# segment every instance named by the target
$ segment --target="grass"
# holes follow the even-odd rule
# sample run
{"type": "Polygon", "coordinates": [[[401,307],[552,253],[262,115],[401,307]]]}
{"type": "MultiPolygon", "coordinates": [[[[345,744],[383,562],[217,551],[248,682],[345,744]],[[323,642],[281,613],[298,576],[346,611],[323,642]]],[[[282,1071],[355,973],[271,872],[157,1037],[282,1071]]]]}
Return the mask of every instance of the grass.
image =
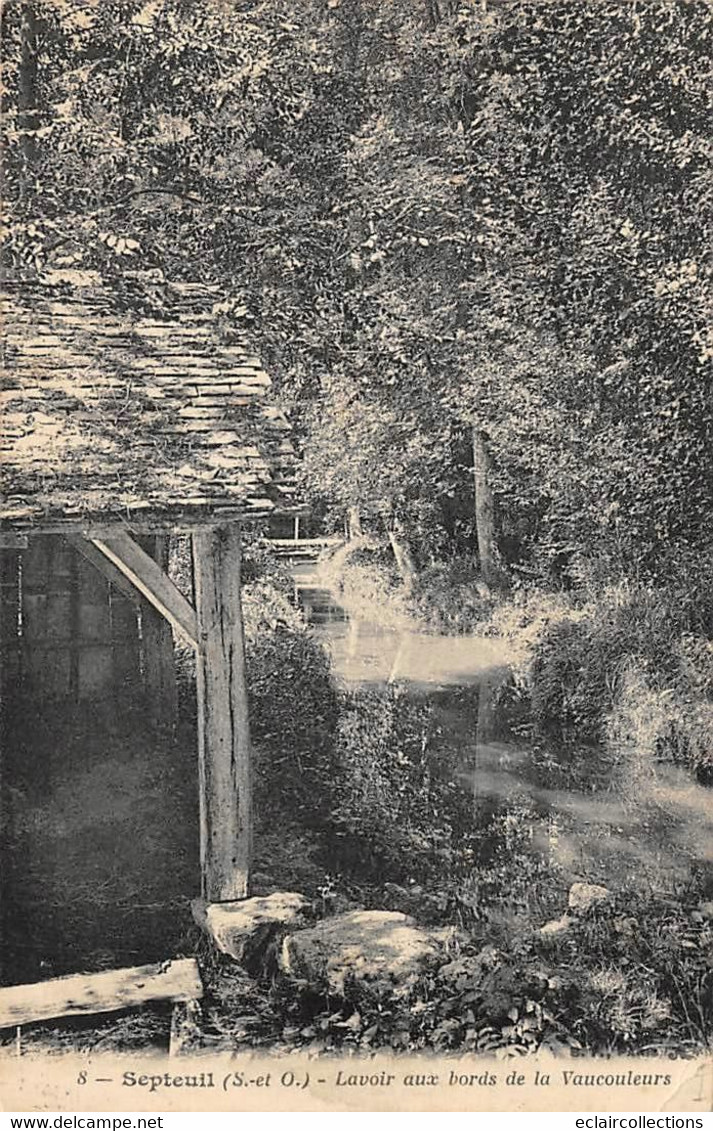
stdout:
{"type": "Polygon", "coordinates": [[[477,562],[472,558],[460,557],[446,562],[433,563],[420,572],[410,600],[410,608],[414,617],[426,625],[429,630],[449,635],[461,635],[479,632],[492,615],[496,606],[496,600],[482,584],[477,562]]]}
{"type": "Polygon", "coordinates": [[[347,543],[322,561],[318,573],[321,583],[334,592],[346,610],[358,619],[377,619],[381,625],[397,628],[416,624],[424,631],[450,635],[461,635],[478,631],[480,626],[490,618],[496,604],[482,584],[476,562],[469,558],[454,558],[445,562],[433,562],[420,571],[411,590],[405,590],[397,572],[391,551],[382,543],[370,537],[363,537],[347,543]]]}
{"type": "Polygon", "coordinates": [[[548,624],[535,641],[530,669],[530,687],[533,721],[540,727],[604,742],[608,749],[640,767],[658,761],[671,761],[688,766],[704,780],[713,772],[713,643],[704,635],[691,631],[676,594],[651,588],[624,584],[605,590],[575,616],[548,624]]]}

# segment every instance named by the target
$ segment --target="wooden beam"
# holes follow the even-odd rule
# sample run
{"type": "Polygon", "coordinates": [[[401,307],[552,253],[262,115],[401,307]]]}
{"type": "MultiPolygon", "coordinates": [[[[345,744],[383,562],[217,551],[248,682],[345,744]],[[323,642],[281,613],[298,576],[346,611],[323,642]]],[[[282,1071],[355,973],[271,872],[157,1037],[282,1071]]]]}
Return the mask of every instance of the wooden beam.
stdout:
{"type": "Polygon", "coordinates": [[[67,1016],[111,1012],[157,1000],[168,999],[178,1002],[193,1001],[202,998],[203,990],[196,959],[181,959],[170,962],[89,974],[78,974],[27,985],[18,985],[0,988],[0,1028],[15,1026],[67,1016]]]}
{"type": "Polygon", "coordinates": [[[100,538],[92,538],[93,545],[127,577],[136,588],[171,624],[180,635],[199,652],[201,646],[196,613],[185,597],[153,558],[135,542],[129,534],[124,531],[100,538]]]}
{"type": "Polygon", "coordinates": [[[278,549],[283,548],[291,549],[298,546],[305,549],[312,548],[326,548],[331,546],[344,545],[346,540],[340,536],[327,536],[319,538],[288,539],[270,538],[266,539],[268,544],[278,549]]]}
{"type": "Polygon", "coordinates": [[[12,530],[21,535],[77,533],[89,538],[111,536],[118,531],[129,529],[133,532],[150,535],[158,533],[173,534],[190,534],[197,529],[209,529],[221,524],[236,522],[251,523],[277,517],[289,517],[299,514],[306,517],[311,513],[308,507],[284,503],[279,503],[266,507],[215,507],[174,508],[169,512],[163,511],[141,516],[142,512],[123,511],[115,517],[107,516],[101,519],[98,515],[89,520],[85,517],[71,517],[48,519],[43,516],[29,515],[13,520],[12,530]]]}
{"type": "Polygon", "coordinates": [[[79,535],[67,534],[65,539],[80,555],[104,576],[106,580],[124,595],[137,609],[141,609],[141,601],[138,591],[125,574],[114,565],[91,541],[79,535]]]}
{"type": "Polygon", "coordinates": [[[204,898],[216,902],[245,898],[248,892],[252,829],[251,766],[240,584],[240,530],[235,524],[204,533],[192,534],[197,617],[204,646],[197,659],[201,861],[204,898]]]}

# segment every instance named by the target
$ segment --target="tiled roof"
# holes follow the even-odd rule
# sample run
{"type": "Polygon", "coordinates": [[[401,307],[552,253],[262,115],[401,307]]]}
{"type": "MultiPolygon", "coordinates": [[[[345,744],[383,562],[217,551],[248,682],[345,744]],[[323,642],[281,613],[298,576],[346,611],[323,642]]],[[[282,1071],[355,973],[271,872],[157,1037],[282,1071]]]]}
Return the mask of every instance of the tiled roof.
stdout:
{"type": "Polygon", "coordinates": [[[71,282],[5,284],[3,299],[3,350],[0,412],[0,522],[7,526],[74,523],[95,519],[105,522],[160,519],[185,523],[265,514],[294,509],[293,460],[289,423],[267,398],[271,382],[242,336],[228,325],[215,289],[199,284],[180,284],[149,289],[135,283],[112,289],[89,277],[71,282]]]}

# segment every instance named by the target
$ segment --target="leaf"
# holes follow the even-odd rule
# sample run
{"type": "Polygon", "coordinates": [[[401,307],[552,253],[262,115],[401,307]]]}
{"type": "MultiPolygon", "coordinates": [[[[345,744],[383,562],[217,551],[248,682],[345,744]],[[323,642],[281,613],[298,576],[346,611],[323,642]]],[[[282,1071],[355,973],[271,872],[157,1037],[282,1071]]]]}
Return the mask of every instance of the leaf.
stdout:
{"type": "Polygon", "coordinates": [[[336,1022],[336,1027],[348,1029],[353,1032],[357,1032],[361,1029],[362,1023],[361,1015],[355,1011],[347,1020],[336,1022]]]}

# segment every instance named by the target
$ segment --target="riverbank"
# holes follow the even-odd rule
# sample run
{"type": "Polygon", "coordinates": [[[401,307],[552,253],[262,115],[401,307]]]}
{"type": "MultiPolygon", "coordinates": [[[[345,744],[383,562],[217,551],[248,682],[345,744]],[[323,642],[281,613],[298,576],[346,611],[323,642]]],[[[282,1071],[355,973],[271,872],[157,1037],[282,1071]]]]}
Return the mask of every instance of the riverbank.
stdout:
{"type": "Polygon", "coordinates": [[[469,560],[428,567],[414,586],[406,590],[382,549],[367,540],[345,547],[319,565],[318,576],[354,619],[374,619],[386,625],[448,635],[490,637],[503,641],[503,653],[530,705],[533,726],[546,735],[600,743],[640,773],[657,761],[685,765],[703,782],[713,781],[713,587],[698,586],[694,594],[684,580],[656,587],[628,581],[553,593],[525,585],[499,598],[483,588],[475,563],[469,560]]]}
{"type": "Polygon", "coordinates": [[[333,592],[348,613],[357,619],[374,619],[387,626],[397,628],[417,627],[421,630],[452,635],[464,635],[478,630],[496,608],[496,602],[481,585],[476,562],[469,558],[433,565],[420,572],[411,588],[405,587],[389,549],[371,537],[362,536],[344,544],[334,552],[324,555],[317,564],[315,578],[317,582],[333,592]]]}

